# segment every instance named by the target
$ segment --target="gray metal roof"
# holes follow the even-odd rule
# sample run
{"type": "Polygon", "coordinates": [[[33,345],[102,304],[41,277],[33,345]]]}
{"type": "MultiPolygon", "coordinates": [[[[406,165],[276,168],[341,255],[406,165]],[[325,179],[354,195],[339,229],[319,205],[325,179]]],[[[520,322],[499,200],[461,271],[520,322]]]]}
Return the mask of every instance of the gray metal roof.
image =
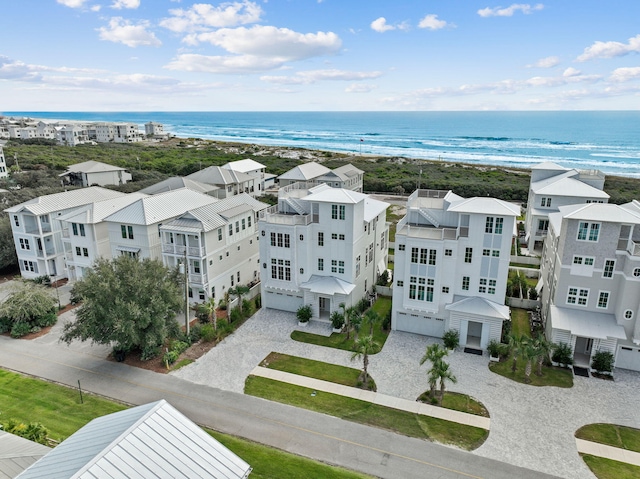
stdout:
{"type": "Polygon", "coordinates": [[[521,208],[518,205],[494,198],[476,197],[453,202],[447,210],[451,212],[468,213],[491,214],[506,216],[519,216],[521,208]]]}
{"type": "Polygon", "coordinates": [[[115,171],[124,171],[127,169],[92,160],[83,162],[71,165],[68,167],[66,172],[59,175],[59,176],[63,176],[67,175],[71,173],[93,173],[115,171]]]}
{"type": "Polygon", "coordinates": [[[9,213],[13,213],[23,211],[27,211],[35,215],[41,215],[89,204],[98,201],[126,196],[127,194],[100,187],[87,187],[49,195],[41,196],[3,210],[9,213]]]}
{"type": "Polygon", "coordinates": [[[224,185],[241,183],[246,181],[255,180],[255,177],[248,174],[216,166],[212,166],[188,175],[187,178],[209,184],[218,185],[224,185]]]}
{"type": "Polygon", "coordinates": [[[323,175],[331,171],[329,168],[321,164],[314,162],[309,162],[295,167],[289,170],[278,177],[280,179],[300,181],[305,181],[313,179],[323,175]]]}
{"type": "Polygon", "coordinates": [[[179,189],[186,188],[203,193],[209,193],[218,190],[220,187],[191,179],[177,176],[174,176],[155,184],[141,190],[140,191],[141,193],[150,194],[155,194],[179,189]]]}
{"type": "Polygon", "coordinates": [[[531,185],[531,189],[537,194],[542,194],[558,196],[603,198],[610,198],[607,193],[575,178],[562,175],[558,176],[536,182],[531,185]]]}
{"type": "Polygon", "coordinates": [[[51,448],[10,433],[0,431],[0,479],[12,479],[49,452],[51,448]]]}
{"type": "Polygon", "coordinates": [[[89,224],[95,224],[100,222],[106,217],[125,207],[139,199],[148,196],[139,192],[134,192],[122,197],[99,201],[81,207],[71,212],[56,218],[59,220],[70,222],[89,224]]]}
{"type": "Polygon", "coordinates": [[[243,160],[239,160],[227,163],[221,167],[223,168],[233,170],[237,172],[245,173],[266,168],[265,165],[259,163],[254,160],[250,159],[245,159],[243,160]]]}
{"type": "Polygon", "coordinates": [[[118,479],[125,478],[155,479],[163,477],[197,479],[245,479],[251,471],[251,467],[165,401],[159,401],[111,414],[94,420],[79,430],[20,475],[19,479],[118,479]]]}

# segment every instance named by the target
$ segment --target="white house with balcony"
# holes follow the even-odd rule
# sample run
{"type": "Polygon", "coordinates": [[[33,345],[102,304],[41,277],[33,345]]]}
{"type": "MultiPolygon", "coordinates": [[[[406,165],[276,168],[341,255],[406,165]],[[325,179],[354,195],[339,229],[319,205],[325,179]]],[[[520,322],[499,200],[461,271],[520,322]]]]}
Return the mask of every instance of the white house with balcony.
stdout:
{"type": "Polygon", "coordinates": [[[294,312],[303,305],[311,305],[314,317],[327,320],[332,312],[338,310],[342,302],[348,308],[369,295],[379,275],[386,270],[388,257],[388,226],[385,220],[388,204],[371,198],[364,194],[345,189],[331,187],[325,184],[313,186],[303,183],[297,183],[278,190],[278,204],[260,212],[259,228],[260,234],[261,289],[263,306],[275,309],[294,312]]]}
{"type": "Polygon", "coordinates": [[[111,258],[111,247],[106,223],[103,221],[105,217],[146,196],[139,193],[132,193],[119,197],[98,201],[79,207],[68,213],[56,218],[61,224],[62,232],[62,240],[66,270],[64,274],[71,282],[82,279],[98,258],[111,258]]]}
{"type": "Polygon", "coordinates": [[[74,146],[89,142],[88,132],[86,128],[78,125],[68,125],[56,128],[56,139],[59,144],[67,146],[74,146]]]}
{"type": "Polygon", "coordinates": [[[267,175],[265,171],[267,167],[251,159],[245,159],[226,163],[222,168],[243,174],[249,175],[255,178],[254,186],[254,190],[248,193],[254,193],[253,196],[262,196],[266,188],[272,185],[274,175],[267,175]]]}
{"type": "Polygon", "coordinates": [[[185,188],[149,196],[145,196],[104,218],[107,228],[111,250],[111,257],[115,258],[120,255],[127,255],[138,258],[162,259],[161,234],[160,228],[165,223],[181,215],[187,210],[213,203],[219,200],[185,188]]]}
{"type": "Polygon", "coordinates": [[[560,206],[591,203],[608,203],[609,195],[603,191],[605,179],[605,175],[598,170],[579,170],[566,168],[551,162],[545,162],[532,167],[531,178],[527,204],[525,227],[527,248],[531,251],[541,251],[542,243],[546,237],[549,223],[549,214],[558,211],[560,206]]]}
{"type": "Polygon", "coordinates": [[[548,338],[557,343],[563,342],[571,346],[574,356],[574,365],[589,368],[594,354],[599,350],[614,353],[616,367],[640,371],[640,259],[640,203],[634,201],[623,206],[597,203],[566,206],[561,206],[558,212],[549,215],[549,232],[544,244],[541,269],[541,286],[542,312],[548,338]]]}
{"type": "Polygon", "coordinates": [[[161,226],[162,255],[164,264],[171,267],[183,264],[186,258],[188,264],[189,296],[192,302],[202,302],[212,298],[216,300],[222,299],[228,290],[239,284],[247,284],[259,281],[259,254],[257,221],[258,213],[269,206],[244,193],[225,199],[189,210],[161,226]]]}
{"type": "Polygon", "coordinates": [[[217,197],[221,199],[242,193],[246,193],[252,196],[256,196],[258,178],[249,174],[236,171],[218,166],[211,166],[193,173],[185,178],[219,187],[217,193],[217,197]]]}
{"type": "Polygon", "coordinates": [[[79,208],[93,203],[128,196],[123,193],[98,187],[90,187],[85,189],[80,189],[38,197],[4,210],[9,216],[11,223],[15,246],[22,277],[31,279],[44,275],[56,277],[62,277],[66,275],[65,253],[62,242],[63,236],[61,223],[57,219],[79,208]]]}
{"type": "Polygon", "coordinates": [[[113,125],[114,131],[113,142],[118,143],[132,143],[139,142],[143,140],[143,136],[140,131],[138,125],[134,123],[116,123],[113,125]]]}
{"type": "Polygon", "coordinates": [[[395,241],[392,329],[442,338],[445,331],[452,329],[459,332],[461,346],[484,350],[492,339],[500,340],[503,321],[509,318],[509,308],[504,304],[509,265],[510,250],[515,230],[515,221],[520,212],[520,206],[493,198],[463,198],[449,191],[419,189],[408,198],[406,215],[397,225],[395,241]]]}
{"type": "Polygon", "coordinates": [[[163,136],[165,135],[163,124],[158,123],[150,121],[144,124],[145,136],[152,137],[163,136]]]}
{"type": "Polygon", "coordinates": [[[186,188],[215,197],[218,197],[219,187],[210,184],[204,183],[187,178],[178,176],[174,176],[143,189],[139,192],[147,194],[156,194],[179,189],[186,188]]]}
{"type": "Polygon", "coordinates": [[[87,187],[93,185],[101,186],[112,185],[121,185],[125,184],[132,179],[131,174],[124,168],[92,160],[75,164],[67,167],[67,171],[58,175],[65,184],[87,187]]]}
{"type": "Polygon", "coordinates": [[[6,141],[2,140],[0,140],[0,178],[6,178],[8,175],[8,170],[4,153],[4,149],[3,148],[6,143],[6,141]]]}
{"type": "Polygon", "coordinates": [[[333,170],[317,162],[308,162],[297,166],[277,177],[280,187],[283,187],[296,182],[308,182],[312,181],[318,184],[325,183],[332,187],[343,188],[359,192],[363,192],[363,184],[364,172],[350,164],[344,165],[333,170]]]}

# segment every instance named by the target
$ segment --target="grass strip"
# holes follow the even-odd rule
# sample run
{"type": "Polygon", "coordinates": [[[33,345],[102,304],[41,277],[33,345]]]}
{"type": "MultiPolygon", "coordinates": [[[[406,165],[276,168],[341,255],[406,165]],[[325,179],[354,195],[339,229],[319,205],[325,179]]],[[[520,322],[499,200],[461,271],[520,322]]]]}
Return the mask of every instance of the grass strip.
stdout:
{"type": "MultiPolygon", "coordinates": [[[[484,417],[490,417],[489,413],[485,406],[480,402],[468,395],[460,393],[447,391],[440,407],[466,413],[484,417]]],[[[418,399],[418,400],[427,404],[431,403],[429,396],[429,391],[425,391],[418,399]]]]}
{"type": "MultiPolygon", "coordinates": [[[[535,363],[532,367],[532,372],[530,376],[531,382],[527,385],[536,386],[551,386],[565,388],[569,388],[573,387],[573,374],[571,370],[564,368],[543,366],[542,371],[542,376],[535,375],[536,367],[535,363]]],[[[517,362],[517,368],[515,373],[511,371],[512,363],[512,359],[510,358],[502,362],[493,362],[489,364],[489,369],[493,372],[514,381],[525,384],[525,361],[519,359],[517,362]]]]}
{"type": "Polygon", "coordinates": [[[404,435],[456,446],[466,450],[475,450],[487,439],[489,431],[479,428],[382,406],[356,399],[337,395],[255,376],[249,376],[245,383],[245,393],[251,395],[327,414],[350,421],[389,430],[404,435]]]}
{"type": "Polygon", "coordinates": [[[225,446],[242,458],[254,468],[250,475],[251,479],[366,479],[372,477],[342,468],[325,464],[250,441],[210,430],[205,428],[205,431],[225,446]]]}
{"type": "Polygon", "coordinates": [[[595,476],[599,479],[636,479],[640,477],[640,467],[630,464],[620,462],[596,456],[585,454],[581,454],[584,461],[595,476]]]}
{"type": "Polygon", "coordinates": [[[531,337],[531,329],[528,311],[524,309],[518,308],[511,308],[511,328],[512,333],[518,336],[523,335],[527,337],[531,337]]]}
{"type": "Polygon", "coordinates": [[[577,438],[640,453],[640,429],[612,424],[600,423],[596,423],[586,425],[577,430],[575,434],[577,438]]]}
{"type": "Polygon", "coordinates": [[[357,387],[360,374],[360,370],[294,356],[272,352],[262,361],[260,365],[268,368],[317,379],[339,384],[352,387],[357,387]]]}

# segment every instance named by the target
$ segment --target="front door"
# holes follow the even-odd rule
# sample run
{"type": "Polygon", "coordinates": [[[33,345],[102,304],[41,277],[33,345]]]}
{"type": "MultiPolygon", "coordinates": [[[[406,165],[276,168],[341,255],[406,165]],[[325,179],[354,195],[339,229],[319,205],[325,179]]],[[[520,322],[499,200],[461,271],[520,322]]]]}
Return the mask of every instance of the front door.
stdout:
{"type": "Polygon", "coordinates": [[[329,298],[323,297],[319,297],[319,316],[320,318],[329,316],[329,298]]]}

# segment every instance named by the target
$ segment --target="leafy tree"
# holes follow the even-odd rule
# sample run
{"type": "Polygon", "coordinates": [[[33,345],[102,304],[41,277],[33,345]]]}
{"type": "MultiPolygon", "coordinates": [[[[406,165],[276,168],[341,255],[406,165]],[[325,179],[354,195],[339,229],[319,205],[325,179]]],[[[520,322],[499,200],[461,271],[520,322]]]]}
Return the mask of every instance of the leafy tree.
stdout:
{"type": "Polygon", "coordinates": [[[372,335],[360,337],[354,342],[354,350],[351,357],[351,360],[359,359],[361,356],[363,359],[363,363],[364,385],[366,389],[368,386],[368,373],[369,355],[377,353],[380,349],[379,343],[374,340],[372,335]]]}
{"type": "Polygon", "coordinates": [[[230,288],[228,291],[230,295],[234,295],[238,298],[238,302],[237,306],[239,307],[241,313],[242,311],[242,296],[250,291],[250,287],[243,285],[238,285],[234,288],[230,288]]]}
{"type": "Polygon", "coordinates": [[[0,270],[11,268],[17,268],[18,263],[12,231],[10,221],[8,216],[3,213],[0,217],[0,270]]]}
{"type": "Polygon", "coordinates": [[[1,321],[5,328],[11,328],[12,336],[17,337],[23,336],[28,333],[34,328],[41,328],[55,324],[57,317],[55,311],[55,307],[56,301],[49,290],[43,286],[27,281],[18,283],[20,284],[14,287],[12,292],[5,302],[0,307],[0,318],[5,318],[1,321]]]}
{"type": "Polygon", "coordinates": [[[140,261],[125,255],[112,260],[98,259],[92,268],[82,280],[76,283],[75,290],[83,302],[76,314],[77,321],[65,325],[61,340],[69,343],[75,339],[86,340],[91,339],[94,343],[103,344],[115,343],[118,349],[128,351],[135,349],[143,350],[156,347],[164,343],[170,330],[175,328],[175,314],[182,309],[183,295],[177,270],[169,270],[156,260],[145,259],[140,261]]]}

